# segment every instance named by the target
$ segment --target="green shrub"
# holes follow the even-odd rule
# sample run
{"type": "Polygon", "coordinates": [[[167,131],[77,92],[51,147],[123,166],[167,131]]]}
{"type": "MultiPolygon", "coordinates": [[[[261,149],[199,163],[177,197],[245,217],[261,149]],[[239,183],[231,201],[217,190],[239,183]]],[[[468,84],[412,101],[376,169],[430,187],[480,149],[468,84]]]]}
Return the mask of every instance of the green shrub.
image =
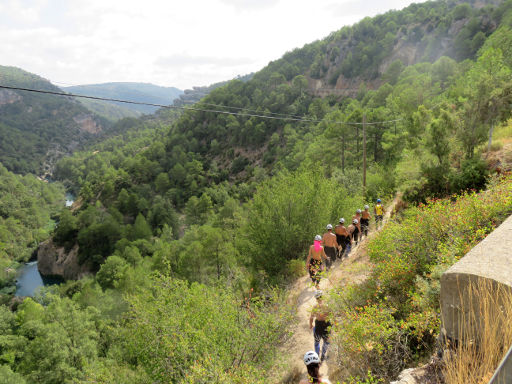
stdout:
{"type": "Polygon", "coordinates": [[[265,300],[250,298],[242,301],[227,289],[211,287],[196,283],[190,284],[167,277],[153,278],[151,287],[142,289],[138,294],[128,297],[130,307],[125,328],[121,330],[124,345],[122,349],[126,360],[142,368],[153,382],[167,382],[206,383],[216,381],[217,373],[227,383],[260,382],[266,377],[267,371],[272,364],[276,345],[286,337],[288,324],[292,321],[291,312],[275,292],[265,300]]]}
{"type": "Polygon", "coordinates": [[[476,157],[462,161],[460,172],[453,175],[452,186],[454,192],[464,191],[469,189],[480,190],[485,187],[489,174],[486,162],[478,157],[476,157]]]}
{"type": "Polygon", "coordinates": [[[295,259],[294,260],[290,260],[288,263],[288,269],[287,276],[291,279],[296,279],[301,277],[304,276],[305,272],[305,260],[295,259]]]}

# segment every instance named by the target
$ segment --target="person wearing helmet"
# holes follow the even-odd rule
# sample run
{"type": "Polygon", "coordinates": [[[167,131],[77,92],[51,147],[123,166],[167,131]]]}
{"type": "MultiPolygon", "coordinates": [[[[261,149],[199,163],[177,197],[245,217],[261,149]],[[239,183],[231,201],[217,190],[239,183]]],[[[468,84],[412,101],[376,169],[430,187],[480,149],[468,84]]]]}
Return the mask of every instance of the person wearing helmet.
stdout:
{"type": "Polygon", "coordinates": [[[331,324],[329,320],[330,314],[330,310],[324,302],[323,299],[323,291],[319,290],[315,292],[315,297],[318,303],[312,308],[309,323],[310,329],[313,329],[314,341],[314,347],[317,354],[320,354],[320,344],[323,339],[322,353],[320,362],[323,362],[326,357],[327,350],[329,346],[329,336],[331,328],[331,324]],[[314,322],[314,328],[313,325],[313,320],[314,322]]]}
{"type": "Polygon", "coordinates": [[[369,210],[369,206],[365,204],[364,209],[364,210],[361,215],[361,239],[363,235],[367,237],[368,235],[369,226],[371,217],[369,210]]]}
{"type": "Polygon", "coordinates": [[[324,384],[332,384],[328,378],[324,378],[320,373],[320,366],[321,362],[318,354],[314,351],[308,351],[304,356],[303,360],[306,366],[308,374],[308,379],[303,379],[298,383],[301,384],[319,383],[324,384]]]}
{"type": "Polygon", "coordinates": [[[385,209],[381,202],[381,199],[377,199],[377,203],[374,208],[375,219],[376,225],[376,229],[378,229],[382,226],[383,218],[385,211],[385,209]]]}
{"type": "Polygon", "coordinates": [[[361,213],[362,213],[361,209],[357,209],[355,214],[352,219],[352,220],[356,219],[357,220],[357,224],[358,230],[357,237],[354,239],[356,244],[356,246],[359,240],[360,240],[360,236],[362,236],[361,225],[361,213]]]}
{"type": "Polygon", "coordinates": [[[335,232],[338,245],[340,247],[339,252],[339,257],[342,261],[343,256],[345,255],[345,251],[347,247],[347,245],[350,241],[350,237],[346,227],[345,228],[344,222],[345,224],[345,220],[344,218],[340,218],[339,222],[340,223],[335,226],[335,232]]]}
{"type": "Polygon", "coordinates": [[[337,240],[336,239],[336,235],[332,231],[333,227],[330,223],[326,226],[327,232],[323,235],[322,239],[324,247],[324,251],[330,260],[326,264],[328,270],[335,261],[336,259],[336,253],[338,246],[337,240]]]}
{"type": "Polygon", "coordinates": [[[323,259],[328,260],[328,257],[325,253],[323,246],[321,245],[322,239],[321,235],[316,235],[314,240],[314,244],[310,246],[310,247],[306,262],[306,267],[314,284],[317,289],[319,289],[319,284],[321,276],[320,274],[324,270],[323,263],[323,259]]]}
{"type": "Polygon", "coordinates": [[[355,241],[356,246],[358,242],[359,229],[358,228],[358,221],[357,219],[353,219],[352,224],[348,226],[347,230],[349,234],[351,241],[349,245],[347,247],[347,258],[349,254],[350,253],[352,244],[352,240],[355,241]]]}

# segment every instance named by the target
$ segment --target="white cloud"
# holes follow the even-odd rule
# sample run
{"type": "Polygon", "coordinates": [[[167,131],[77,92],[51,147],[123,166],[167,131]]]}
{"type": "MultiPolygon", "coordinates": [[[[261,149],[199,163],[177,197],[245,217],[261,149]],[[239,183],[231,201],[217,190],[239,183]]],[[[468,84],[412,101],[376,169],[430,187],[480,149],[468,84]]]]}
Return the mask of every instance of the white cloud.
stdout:
{"type": "MultiPolygon", "coordinates": [[[[392,9],[402,9],[412,2],[408,0],[389,0],[385,1],[379,0],[367,0],[363,1],[355,0],[348,0],[348,1],[326,4],[325,9],[329,12],[336,16],[359,16],[363,17],[368,16],[373,16],[377,14],[385,12],[392,9]]],[[[426,0],[420,0],[415,2],[421,2],[426,0]]]]}
{"type": "Polygon", "coordinates": [[[216,66],[237,67],[241,65],[251,64],[255,60],[247,58],[221,57],[194,56],[181,53],[183,54],[175,54],[160,57],[155,60],[155,65],[163,67],[179,67],[188,65],[203,66],[216,66]]]}
{"type": "MultiPolygon", "coordinates": [[[[306,0],[193,0],[183,1],[151,0],[143,2],[139,0],[0,0],[0,15],[0,65],[14,65],[57,82],[79,84],[118,81],[141,81],[182,88],[208,84],[259,70],[269,62],[282,56],[285,52],[326,36],[330,33],[361,18],[352,14],[370,9],[366,2],[361,8],[356,1],[334,5],[333,0],[318,0],[314,3],[306,0]]],[[[410,0],[392,0],[386,3],[369,0],[382,11],[406,5],[410,0]]]]}
{"type": "Polygon", "coordinates": [[[220,0],[224,3],[234,8],[238,11],[247,11],[257,9],[267,9],[272,7],[276,5],[281,0],[220,0]]]}

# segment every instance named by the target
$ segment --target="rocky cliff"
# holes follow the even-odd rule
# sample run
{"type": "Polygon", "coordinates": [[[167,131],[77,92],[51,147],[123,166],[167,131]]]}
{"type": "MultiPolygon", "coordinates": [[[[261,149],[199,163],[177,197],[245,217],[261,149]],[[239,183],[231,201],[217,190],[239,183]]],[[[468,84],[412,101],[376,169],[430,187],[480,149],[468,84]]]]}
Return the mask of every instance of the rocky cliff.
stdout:
{"type": "Polygon", "coordinates": [[[72,279],[74,280],[79,279],[92,272],[91,266],[87,264],[80,265],[78,258],[78,245],[76,245],[68,251],[63,247],[58,247],[51,239],[41,243],[37,252],[38,268],[41,275],[45,277],[59,277],[68,280],[72,279]]]}

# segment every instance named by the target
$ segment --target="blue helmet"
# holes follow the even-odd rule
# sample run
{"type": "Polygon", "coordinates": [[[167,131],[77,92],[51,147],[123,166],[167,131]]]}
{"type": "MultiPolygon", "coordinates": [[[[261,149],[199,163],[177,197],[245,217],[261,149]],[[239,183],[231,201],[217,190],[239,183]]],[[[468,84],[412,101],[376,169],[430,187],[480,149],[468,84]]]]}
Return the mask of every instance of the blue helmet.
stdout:
{"type": "Polygon", "coordinates": [[[381,203],[381,199],[377,199],[377,203],[381,203]]]}

